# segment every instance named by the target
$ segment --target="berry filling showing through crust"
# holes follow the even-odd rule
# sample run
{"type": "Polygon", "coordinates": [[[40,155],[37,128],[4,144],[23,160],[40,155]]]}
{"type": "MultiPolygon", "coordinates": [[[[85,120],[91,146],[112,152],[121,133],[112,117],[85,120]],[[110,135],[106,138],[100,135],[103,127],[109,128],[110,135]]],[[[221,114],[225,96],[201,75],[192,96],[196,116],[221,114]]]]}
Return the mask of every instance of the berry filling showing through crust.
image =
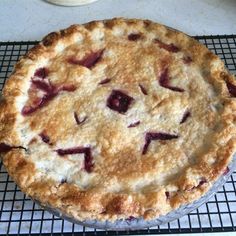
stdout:
{"type": "Polygon", "coordinates": [[[34,72],[34,76],[38,77],[42,79],[46,78],[48,76],[49,72],[50,71],[46,68],[42,67],[42,68],[37,69],[35,73],[34,72]]]}
{"type": "Polygon", "coordinates": [[[130,217],[125,220],[130,221],[132,221],[138,219],[133,216],[128,216],[130,217]]]}
{"type": "Polygon", "coordinates": [[[71,57],[67,59],[68,63],[76,65],[80,65],[89,68],[87,69],[91,69],[102,57],[102,55],[104,51],[104,49],[102,50],[98,50],[100,51],[90,53],[90,54],[85,56],[83,59],[79,60],[74,57],[71,57]]]}
{"type": "Polygon", "coordinates": [[[133,33],[128,35],[128,40],[133,41],[135,41],[141,38],[141,34],[135,33],[137,34],[133,33]]]}
{"type": "Polygon", "coordinates": [[[26,150],[27,149],[21,146],[12,146],[4,143],[0,143],[0,153],[4,153],[9,151],[13,149],[16,149],[17,148],[26,150]]]}
{"type": "Polygon", "coordinates": [[[226,167],[225,172],[224,170],[223,175],[227,175],[228,174],[230,170],[229,167],[226,167]]]}
{"type": "Polygon", "coordinates": [[[229,93],[234,97],[236,97],[236,86],[228,81],[226,81],[226,83],[229,93]]]}
{"type": "Polygon", "coordinates": [[[87,116],[85,116],[81,121],[79,118],[76,112],[74,112],[74,117],[77,124],[79,125],[85,122],[87,118],[87,116]]]}
{"type": "Polygon", "coordinates": [[[84,169],[89,173],[91,172],[94,165],[93,162],[93,158],[91,154],[91,149],[88,147],[73,147],[75,148],[61,149],[57,149],[56,152],[61,156],[77,154],[84,154],[84,169]]]}
{"type": "Polygon", "coordinates": [[[106,79],[105,79],[99,82],[99,85],[101,85],[109,83],[109,82],[112,80],[108,78],[106,79]]]}
{"type": "Polygon", "coordinates": [[[128,95],[123,92],[119,90],[113,90],[109,97],[108,96],[107,102],[107,106],[111,109],[115,111],[123,114],[128,110],[130,105],[134,99],[128,95]]]}
{"type": "Polygon", "coordinates": [[[181,124],[187,121],[187,120],[191,115],[192,114],[188,111],[187,110],[184,114],[180,123],[181,124]]]}
{"type": "Polygon", "coordinates": [[[56,95],[57,94],[47,94],[45,95],[41,98],[35,101],[34,102],[35,106],[24,106],[22,110],[22,114],[24,115],[28,115],[34,112],[45,105],[48,101],[52,100],[56,95]]]}
{"type": "Polygon", "coordinates": [[[207,180],[204,178],[202,178],[197,186],[194,187],[190,190],[192,190],[201,186],[205,184],[206,182],[207,184],[207,180]]]}
{"type": "MultiPolygon", "coordinates": [[[[65,85],[58,85],[56,86],[51,84],[50,81],[42,80],[36,80],[32,79],[32,87],[42,91],[45,93],[42,97],[40,97],[33,101],[33,105],[25,105],[21,111],[22,115],[28,115],[34,112],[45,105],[62,91],[72,92],[75,91],[76,87],[73,85],[67,84],[69,85],[63,84],[65,85]]],[[[38,70],[37,69],[36,73],[39,74],[38,70]]],[[[43,68],[44,69],[43,71],[47,70],[44,68],[43,68]]],[[[39,69],[40,71],[43,69],[39,69]]],[[[46,77],[42,78],[45,79],[45,78],[46,77]]],[[[42,73],[44,72],[39,72],[42,73]]]]}
{"type": "Polygon", "coordinates": [[[199,182],[199,184],[198,185],[191,188],[192,189],[187,189],[187,191],[191,191],[203,185],[208,182],[205,178],[202,178],[199,182]]]}
{"type": "Polygon", "coordinates": [[[169,192],[165,192],[166,197],[169,201],[170,197],[170,193],[169,192]]]}
{"type": "Polygon", "coordinates": [[[144,95],[148,95],[147,91],[144,87],[144,85],[143,87],[140,83],[139,85],[140,89],[144,95]]]}
{"type": "Polygon", "coordinates": [[[51,93],[53,90],[54,89],[52,85],[51,84],[46,82],[47,81],[37,80],[32,80],[32,84],[38,89],[43,91],[47,93],[51,93]]]}
{"type": "Polygon", "coordinates": [[[62,91],[72,92],[76,90],[76,87],[74,85],[68,84],[63,84],[65,85],[60,85],[57,87],[55,87],[55,91],[57,94],[62,91]]]}
{"type": "Polygon", "coordinates": [[[170,78],[168,74],[168,68],[165,68],[162,72],[160,76],[159,81],[160,86],[164,87],[165,88],[169,89],[176,92],[184,92],[184,89],[177,87],[169,85],[170,79],[170,78]]]}
{"type": "Polygon", "coordinates": [[[136,121],[138,122],[135,122],[129,125],[128,128],[132,128],[138,126],[140,123],[140,121],[136,121]]]}
{"type": "Polygon", "coordinates": [[[183,58],[183,62],[186,64],[190,64],[192,62],[192,58],[188,56],[186,56],[183,58]]]}
{"type": "Polygon", "coordinates": [[[41,133],[38,135],[41,137],[42,141],[48,144],[50,141],[50,140],[49,136],[45,135],[47,134],[41,133]]]}
{"type": "Polygon", "coordinates": [[[22,114],[24,115],[28,115],[34,112],[40,108],[44,106],[51,100],[56,96],[57,96],[60,91],[68,91],[70,92],[75,90],[75,88],[73,89],[68,89],[68,87],[62,87],[61,89],[57,89],[53,91],[50,93],[46,94],[42,97],[34,101],[34,106],[24,106],[22,110],[22,114]]]}
{"type": "Polygon", "coordinates": [[[170,52],[176,53],[180,51],[180,49],[178,47],[171,43],[172,44],[166,44],[162,42],[158,39],[155,39],[154,42],[157,43],[159,47],[164,49],[170,52]]]}
{"type": "Polygon", "coordinates": [[[2,152],[6,152],[10,151],[13,147],[4,143],[0,143],[0,154],[2,152]]]}
{"type": "Polygon", "coordinates": [[[67,183],[67,180],[65,179],[63,179],[59,182],[62,184],[67,183]]]}
{"type": "Polygon", "coordinates": [[[146,133],[145,140],[145,142],[142,153],[143,155],[147,153],[148,148],[151,142],[151,141],[156,140],[168,140],[175,139],[179,137],[178,135],[168,134],[169,133],[155,132],[148,132],[150,133],[146,133]]]}
{"type": "Polygon", "coordinates": [[[199,183],[197,187],[201,186],[206,183],[207,183],[207,180],[206,179],[202,179],[199,183]]]}

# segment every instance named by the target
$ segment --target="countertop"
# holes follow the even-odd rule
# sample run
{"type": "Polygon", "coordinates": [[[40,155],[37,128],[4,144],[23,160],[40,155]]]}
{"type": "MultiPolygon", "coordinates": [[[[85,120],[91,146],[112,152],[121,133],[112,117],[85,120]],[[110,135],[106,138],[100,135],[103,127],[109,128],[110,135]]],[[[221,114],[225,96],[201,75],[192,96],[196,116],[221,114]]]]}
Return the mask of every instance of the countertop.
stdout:
{"type": "Polygon", "coordinates": [[[171,0],[101,0],[85,6],[75,7],[65,7],[53,5],[41,0],[0,0],[0,41],[40,40],[45,35],[53,31],[67,27],[72,24],[77,23],[83,23],[93,20],[111,18],[119,16],[133,18],[145,18],[156,21],[185,32],[191,35],[229,34],[236,34],[236,0],[179,0],[177,1],[171,0]]]}

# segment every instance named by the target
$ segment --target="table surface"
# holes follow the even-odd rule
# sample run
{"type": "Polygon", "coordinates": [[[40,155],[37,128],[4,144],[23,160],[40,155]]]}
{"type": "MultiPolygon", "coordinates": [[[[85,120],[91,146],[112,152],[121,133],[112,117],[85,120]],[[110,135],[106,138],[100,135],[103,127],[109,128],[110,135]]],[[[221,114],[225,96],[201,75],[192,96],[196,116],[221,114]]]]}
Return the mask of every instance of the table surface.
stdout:
{"type": "Polygon", "coordinates": [[[45,35],[53,31],[67,27],[72,24],[87,22],[93,20],[111,18],[115,17],[144,18],[150,19],[167,25],[185,32],[191,35],[229,34],[236,34],[236,0],[179,0],[177,1],[171,0],[99,0],[96,2],[85,6],[73,7],[65,7],[53,5],[41,0],[0,0],[0,41],[40,40],[45,35]]]}

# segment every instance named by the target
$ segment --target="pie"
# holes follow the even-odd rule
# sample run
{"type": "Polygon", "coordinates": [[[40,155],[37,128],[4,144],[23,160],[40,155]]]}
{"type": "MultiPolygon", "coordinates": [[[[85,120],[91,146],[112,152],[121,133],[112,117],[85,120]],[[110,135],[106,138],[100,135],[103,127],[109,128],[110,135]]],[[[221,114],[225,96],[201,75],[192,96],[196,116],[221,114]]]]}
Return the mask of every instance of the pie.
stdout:
{"type": "Polygon", "coordinates": [[[78,220],[92,219],[113,221],[119,219],[135,218],[154,219],[201,197],[221,175],[225,173],[236,149],[236,82],[234,76],[229,73],[220,59],[197,41],[182,33],[148,20],[128,19],[120,18],[109,20],[91,22],[83,25],[74,25],[64,30],[51,33],[19,60],[4,88],[0,109],[0,149],[3,162],[8,172],[24,193],[36,200],[78,220]]]}

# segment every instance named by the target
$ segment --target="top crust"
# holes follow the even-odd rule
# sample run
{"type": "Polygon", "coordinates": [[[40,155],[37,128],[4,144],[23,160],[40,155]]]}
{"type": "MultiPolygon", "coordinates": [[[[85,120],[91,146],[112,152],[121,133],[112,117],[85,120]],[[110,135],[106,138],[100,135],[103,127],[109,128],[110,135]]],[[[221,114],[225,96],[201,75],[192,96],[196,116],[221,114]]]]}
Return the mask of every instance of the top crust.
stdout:
{"type": "Polygon", "coordinates": [[[189,203],[203,195],[220,175],[224,173],[236,148],[235,134],[236,90],[234,77],[226,70],[222,61],[205,47],[189,36],[148,20],[126,19],[116,19],[91,22],[84,25],[73,25],[67,29],[51,33],[19,60],[4,88],[0,109],[0,140],[3,162],[9,174],[26,194],[42,203],[58,209],[62,212],[79,220],[91,219],[110,220],[133,217],[154,218],[167,213],[183,204],[189,203]],[[44,93],[44,99],[36,110],[31,110],[38,93],[44,93]],[[43,82],[40,90],[35,89],[39,83],[43,82]]]}

